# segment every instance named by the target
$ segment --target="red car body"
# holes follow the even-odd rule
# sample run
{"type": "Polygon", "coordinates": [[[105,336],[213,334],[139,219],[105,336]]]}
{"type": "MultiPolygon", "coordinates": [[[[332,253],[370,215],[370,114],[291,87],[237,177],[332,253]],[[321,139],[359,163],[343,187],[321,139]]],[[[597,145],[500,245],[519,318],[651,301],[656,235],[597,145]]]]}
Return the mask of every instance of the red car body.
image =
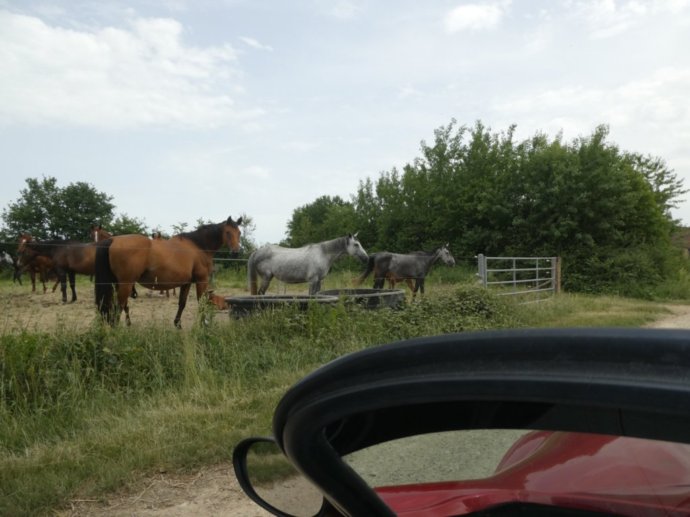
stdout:
{"type": "Polygon", "coordinates": [[[376,492],[397,515],[407,517],[463,515],[500,505],[517,502],[538,504],[630,516],[690,516],[690,445],[617,436],[564,432],[530,432],[517,441],[504,456],[493,475],[486,479],[377,488],[376,492]]]}

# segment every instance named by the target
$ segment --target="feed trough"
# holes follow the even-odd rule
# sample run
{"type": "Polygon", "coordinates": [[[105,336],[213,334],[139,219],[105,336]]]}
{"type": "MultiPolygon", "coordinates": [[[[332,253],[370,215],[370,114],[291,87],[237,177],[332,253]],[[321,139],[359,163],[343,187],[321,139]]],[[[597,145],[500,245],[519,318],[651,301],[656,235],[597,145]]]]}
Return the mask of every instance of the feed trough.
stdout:
{"type": "Polygon", "coordinates": [[[320,295],[334,296],[340,298],[344,298],[346,302],[350,302],[357,303],[368,309],[374,309],[387,307],[390,308],[399,308],[404,304],[405,298],[405,291],[397,289],[363,289],[340,289],[324,290],[319,292],[320,295]]]}
{"type": "Polygon", "coordinates": [[[244,316],[257,310],[273,308],[292,307],[296,307],[301,310],[306,310],[312,304],[326,304],[335,305],[338,301],[338,296],[316,295],[255,295],[226,297],[225,300],[229,307],[230,316],[244,316]]]}

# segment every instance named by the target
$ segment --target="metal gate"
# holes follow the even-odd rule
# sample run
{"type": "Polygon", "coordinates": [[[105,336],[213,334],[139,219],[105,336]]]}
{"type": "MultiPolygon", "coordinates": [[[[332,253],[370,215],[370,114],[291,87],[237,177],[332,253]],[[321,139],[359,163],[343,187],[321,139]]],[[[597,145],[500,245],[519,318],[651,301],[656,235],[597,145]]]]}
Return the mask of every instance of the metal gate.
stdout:
{"type": "Polygon", "coordinates": [[[488,257],[481,254],[477,256],[478,262],[478,275],[482,284],[485,288],[494,287],[498,295],[520,296],[527,302],[534,302],[546,300],[552,295],[560,291],[560,257],[488,257]]]}

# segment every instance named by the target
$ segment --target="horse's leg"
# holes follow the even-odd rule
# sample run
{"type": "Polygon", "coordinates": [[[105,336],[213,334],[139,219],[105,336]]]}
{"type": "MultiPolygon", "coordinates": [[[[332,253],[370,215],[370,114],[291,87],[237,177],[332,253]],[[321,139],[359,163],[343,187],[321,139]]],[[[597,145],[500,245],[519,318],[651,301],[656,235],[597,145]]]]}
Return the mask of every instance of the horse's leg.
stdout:
{"type": "Polygon", "coordinates": [[[311,282],[310,284],[309,291],[309,295],[316,295],[321,289],[321,279],[315,279],[317,280],[311,282]]]}
{"type": "Polygon", "coordinates": [[[174,325],[179,329],[182,327],[180,322],[182,313],[186,305],[186,302],[191,286],[190,282],[181,286],[180,287],[180,293],[178,301],[178,310],[174,320],[174,325]]]}
{"type": "Polygon", "coordinates": [[[414,292],[415,286],[415,285],[412,279],[411,278],[407,278],[406,281],[407,285],[411,292],[414,292]]]}
{"type": "Polygon", "coordinates": [[[61,269],[59,270],[58,271],[58,276],[60,283],[61,288],[62,302],[65,303],[67,302],[67,275],[65,271],[61,269]]]}
{"type": "Polygon", "coordinates": [[[416,297],[417,291],[421,288],[423,283],[423,279],[417,278],[416,277],[415,282],[412,298],[414,299],[416,297]]]}
{"type": "Polygon", "coordinates": [[[117,289],[118,307],[116,312],[116,316],[113,317],[113,323],[119,319],[122,311],[125,311],[125,321],[127,326],[131,326],[131,321],[129,313],[128,300],[134,287],[134,282],[122,282],[117,284],[117,289]]]}
{"type": "Polygon", "coordinates": [[[77,297],[75,285],[75,272],[71,269],[68,274],[69,278],[69,281],[72,294],[72,298],[71,302],[74,303],[77,299],[77,297]]]}
{"type": "Polygon", "coordinates": [[[36,274],[35,270],[31,269],[30,270],[29,272],[32,286],[32,292],[35,292],[36,290],[36,274]]]}
{"type": "Polygon", "coordinates": [[[258,294],[261,295],[265,294],[272,279],[272,275],[265,275],[267,276],[262,276],[262,280],[261,285],[258,291],[258,294]]]}

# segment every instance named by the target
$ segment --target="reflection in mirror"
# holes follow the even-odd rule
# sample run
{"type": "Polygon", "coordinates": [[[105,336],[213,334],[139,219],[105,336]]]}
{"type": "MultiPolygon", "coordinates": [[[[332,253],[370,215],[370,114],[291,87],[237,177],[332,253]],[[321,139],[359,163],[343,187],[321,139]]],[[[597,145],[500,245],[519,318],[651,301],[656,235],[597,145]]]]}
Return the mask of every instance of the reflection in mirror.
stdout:
{"type": "Polygon", "coordinates": [[[493,474],[501,459],[514,442],[528,432],[524,430],[483,429],[485,430],[462,430],[418,435],[382,443],[356,452],[343,458],[371,487],[394,485],[400,485],[485,478],[493,474]]]}
{"type": "Polygon", "coordinates": [[[287,514],[299,517],[311,517],[317,514],[321,508],[323,500],[321,493],[299,473],[294,468],[285,457],[275,443],[269,442],[255,442],[248,453],[246,462],[249,479],[258,496],[262,498],[265,502],[287,514]]]}

